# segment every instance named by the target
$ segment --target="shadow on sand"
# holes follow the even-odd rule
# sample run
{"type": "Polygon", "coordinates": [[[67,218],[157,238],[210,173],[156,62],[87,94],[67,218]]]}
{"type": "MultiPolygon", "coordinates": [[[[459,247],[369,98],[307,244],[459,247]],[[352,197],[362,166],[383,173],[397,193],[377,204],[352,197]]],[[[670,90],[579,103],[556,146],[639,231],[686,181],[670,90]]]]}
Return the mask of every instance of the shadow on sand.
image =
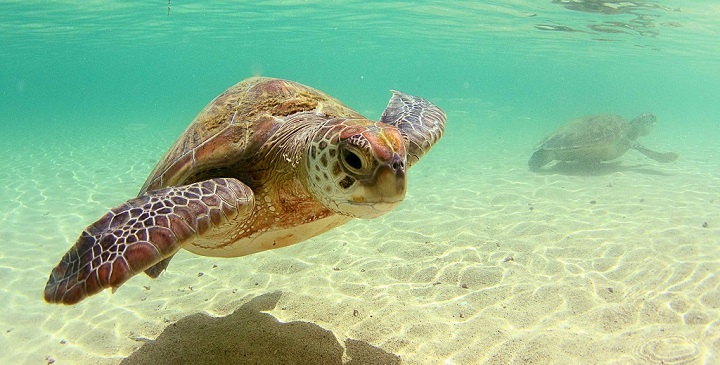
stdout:
{"type": "Polygon", "coordinates": [[[281,323],[272,315],[261,312],[274,309],[283,292],[275,292],[259,296],[235,310],[232,314],[222,317],[212,317],[201,313],[190,315],[167,327],[155,341],[148,342],[121,362],[121,364],[260,364],[321,364],[356,365],[371,364],[380,365],[401,364],[401,357],[386,352],[365,342],[349,339],[345,340],[344,347],[338,341],[333,333],[314,324],[300,321],[281,323]],[[343,363],[343,352],[348,360],[343,363]]]}
{"type": "Polygon", "coordinates": [[[624,165],[619,161],[607,163],[592,163],[594,164],[575,162],[566,162],[560,161],[552,165],[533,172],[542,175],[552,175],[557,174],[571,176],[602,176],[611,174],[617,172],[631,172],[649,175],[670,176],[671,174],[649,168],[645,165],[638,164],[634,165],[624,165]]]}

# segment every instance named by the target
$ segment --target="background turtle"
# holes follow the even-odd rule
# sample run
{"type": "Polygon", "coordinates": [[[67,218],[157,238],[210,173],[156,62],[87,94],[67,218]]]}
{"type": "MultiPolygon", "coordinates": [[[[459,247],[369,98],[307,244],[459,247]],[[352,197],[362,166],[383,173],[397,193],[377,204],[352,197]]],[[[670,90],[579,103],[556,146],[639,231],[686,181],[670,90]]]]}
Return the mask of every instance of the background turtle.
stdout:
{"type": "Polygon", "coordinates": [[[630,149],[637,150],[653,160],[665,163],[675,161],[679,156],[673,152],[663,153],[655,152],[644,147],[636,141],[637,137],[647,135],[656,124],[656,117],[651,113],[645,113],[628,122],[619,115],[602,114],[589,116],[574,120],[562,126],[541,143],[528,162],[530,170],[535,171],[554,160],[567,161],[580,161],[590,163],[597,163],[614,159],[621,156],[630,149]]]}
{"type": "Polygon", "coordinates": [[[289,81],[267,78],[250,78],[231,87],[206,106],[164,156],[149,176],[137,197],[117,206],[85,229],[75,244],[52,271],[44,291],[45,301],[71,305],[108,287],[116,289],[132,276],[143,271],[154,279],[164,270],[175,253],[181,248],[206,256],[236,257],[297,243],[341,225],[353,218],[373,218],[393,210],[403,199],[406,192],[406,170],[423,156],[441,137],[446,119],[444,112],[426,100],[395,91],[379,122],[371,121],[320,91],[289,81]]]}

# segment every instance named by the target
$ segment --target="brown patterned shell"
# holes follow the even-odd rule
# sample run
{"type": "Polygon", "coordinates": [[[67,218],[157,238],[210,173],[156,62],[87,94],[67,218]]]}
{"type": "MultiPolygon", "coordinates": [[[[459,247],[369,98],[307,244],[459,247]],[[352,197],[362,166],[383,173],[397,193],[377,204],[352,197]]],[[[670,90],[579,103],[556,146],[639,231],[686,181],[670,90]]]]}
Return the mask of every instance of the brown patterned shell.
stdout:
{"type": "MultiPolygon", "coordinates": [[[[273,133],[282,123],[301,122],[296,118],[283,119],[284,117],[301,112],[315,112],[308,115],[309,119],[318,115],[315,120],[319,122],[335,117],[350,118],[364,118],[337,100],[309,87],[291,81],[259,77],[243,80],[217,97],[201,111],[181,136],[166,153],[149,176],[139,194],[163,187],[187,184],[215,177],[235,176],[253,188],[253,181],[266,180],[268,174],[273,171],[273,160],[261,154],[268,149],[267,144],[276,142],[270,140],[273,133]]],[[[307,124],[308,117],[300,121],[307,124]]]]}

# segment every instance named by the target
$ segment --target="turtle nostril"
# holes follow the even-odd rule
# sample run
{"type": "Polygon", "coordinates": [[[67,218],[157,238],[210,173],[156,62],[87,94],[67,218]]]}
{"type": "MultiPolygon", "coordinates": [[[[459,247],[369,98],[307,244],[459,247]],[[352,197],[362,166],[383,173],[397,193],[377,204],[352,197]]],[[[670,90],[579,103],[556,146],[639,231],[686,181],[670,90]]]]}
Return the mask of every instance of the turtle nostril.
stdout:
{"type": "Polygon", "coordinates": [[[404,163],[400,157],[396,155],[396,156],[393,157],[391,165],[392,169],[397,172],[400,171],[402,171],[404,168],[404,163]]]}

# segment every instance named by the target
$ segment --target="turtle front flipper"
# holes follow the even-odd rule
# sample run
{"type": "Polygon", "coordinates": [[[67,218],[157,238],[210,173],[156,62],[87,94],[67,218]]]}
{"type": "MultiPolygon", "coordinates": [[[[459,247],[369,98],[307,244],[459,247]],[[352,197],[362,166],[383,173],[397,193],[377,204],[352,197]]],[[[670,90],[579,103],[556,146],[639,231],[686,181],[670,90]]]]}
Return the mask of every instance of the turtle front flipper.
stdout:
{"type": "Polygon", "coordinates": [[[409,167],[419,160],[442,136],[446,120],[446,116],[442,109],[424,99],[392,90],[393,95],[379,122],[393,125],[399,129],[405,140],[407,155],[407,166],[409,167]]]}
{"type": "Polygon", "coordinates": [[[553,154],[549,151],[542,149],[538,149],[540,150],[535,151],[529,160],[528,164],[530,171],[536,172],[540,170],[544,166],[553,161],[553,154]]]}
{"type": "Polygon", "coordinates": [[[658,152],[648,149],[636,142],[630,147],[640,152],[649,158],[661,163],[668,163],[673,162],[678,159],[679,155],[673,152],[669,152],[663,153],[658,152]]]}
{"type": "Polygon", "coordinates": [[[58,265],[52,270],[44,292],[45,301],[52,303],[74,304],[109,287],[116,289],[131,277],[171,257],[184,245],[209,232],[224,229],[251,214],[254,206],[254,197],[251,189],[236,179],[216,178],[187,185],[154,190],[115,207],[96,222],[87,227],[75,244],[63,257],[58,265]]]}

